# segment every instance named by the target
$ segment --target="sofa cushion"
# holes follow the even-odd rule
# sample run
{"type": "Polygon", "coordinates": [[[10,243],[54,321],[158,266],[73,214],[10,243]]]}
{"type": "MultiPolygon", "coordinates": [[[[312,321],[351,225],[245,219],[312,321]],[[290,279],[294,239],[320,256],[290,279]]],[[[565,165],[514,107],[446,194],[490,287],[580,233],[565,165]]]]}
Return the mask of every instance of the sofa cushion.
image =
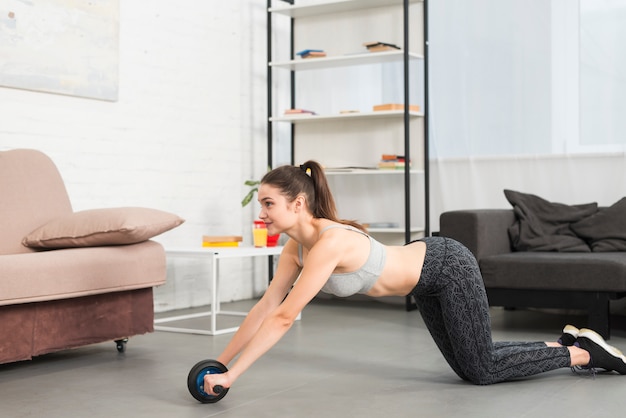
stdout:
{"type": "Polygon", "coordinates": [[[593,252],[601,252],[626,251],[626,196],[608,208],[602,208],[598,212],[571,225],[571,229],[578,235],[589,241],[593,252]]]}
{"type": "Polygon", "coordinates": [[[515,224],[508,229],[513,249],[517,251],[549,251],[572,252],[591,252],[590,246],[570,229],[570,224],[581,220],[597,212],[598,208],[596,203],[577,205],[568,205],[550,202],[537,196],[505,189],[504,193],[507,199],[513,207],[517,220],[515,224]]]}
{"type": "Polygon", "coordinates": [[[88,210],[71,213],[54,219],[31,232],[22,241],[23,245],[34,248],[46,248],[51,249],[111,245],[133,244],[144,241],[182,224],[184,220],[174,214],[154,209],[135,207],[125,207],[123,208],[108,208],[88,210]]]}
{"type": "Polygon", "coordinates": [[[485,257],[479,262],[485,286],[489,288],[534,289],[606,291],[622,292],[626,291],[626,252],[598,253],[561,253],[557,254],[542,252],[515,252],[485,257]]]}
{"type": "Polygon", "coordinates": [[[62,178],[54,163],[48,156],[36,150],[21,149],[0,152],[0,217],[2,224],[0,243],[0,254],[33,253],[33,249],[26,247],[21,242],[25,235],[37,227],[57,217],[72,213],[72,207],[62,178]]]}
{"type": "Polygon", "coordinates": [[[166,277],[166,257],[162,245],[154,241],[147,241],[136,244],[121,246],[89,247],[64,249],[23,254],[0,255],[0,277],[2,281],[2,292],[0,292],[0,306],[60,299],[151,287],[165,283],[166,277]]]}

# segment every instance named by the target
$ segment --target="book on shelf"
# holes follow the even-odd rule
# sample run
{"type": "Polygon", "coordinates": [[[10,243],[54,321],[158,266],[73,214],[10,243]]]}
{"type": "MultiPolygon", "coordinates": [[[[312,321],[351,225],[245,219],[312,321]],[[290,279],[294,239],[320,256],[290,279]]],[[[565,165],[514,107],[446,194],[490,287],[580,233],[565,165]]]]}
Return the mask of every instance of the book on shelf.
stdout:
{"type": "MultiPolygon", "coordinates": [[[[401,170],[405,168],[406,164],[404,161],[392,162],[384,162],[382,161],[378,163],[378,168],[382,170],[401,170]]],[[[410,164],[409,162],[409,166],[410,168],[410,164]]]]}
{"type": "MultiPolygon", "coordinates": [[[[383,154],[378,164],[378,169],[393,170],[400,170],[405,168],[406,164],[406,157],[401,155],[387,154],[383,154]]],[[[409,159],[409,167],[412,165],[409,159]]]]}
{"type": "Polygon", "coordinates": [[[313,58],[318,58],[325,57],[327,56],[325,52],[310,52],[309,54],[303,55],[300,57],[304,59],[313,58]]]}
{"type": "Polygon", "coordinates": [[[297,55],[304,59],[309,58],[313,58],[326,57],[326,53],[322,50],[312,49],[305,49],[305,50],[297,52],[296,55],[297,55]]]}
{"type": "Polygon", "coordinates": [[[378,52],[385,51],[400,50],[401,48],[396,45],[388,43],[375,41],[376,42],[366,42],[362,44],[367,48],[368,52],[378,52]]]}
{"type": "Polygon", "coordinates": [[[285,115],[313,115],[317,114],[313,111],[304,109],[286,109],[284,112],[285,115]]]}
{"type": "Polygon", "coordinates": [[[202,240],[202,247],[238,247],[240,242],[242,241],[242,236],[213,236],[203,235],[202,240]]]}
{"type": "Polygon", "coordinates": [[[378,167],[364,166],[342,166],[340,167],[324,167],[324,168],[327,173],[331,173],[352,172],[357,171],[376,170],[377,168],[378,167]]]}
{"type": "MultiPolygon", "coordinates": [[[[373,107],[373,111],[379,111],[400,110],[404,110],[404,104],[396,103],[387,103],[385,104],[374,105],[373,107]]],[[[420,110],[420,106],[418,105],[409,105],[409,110],[415,112],[419,112],[420,110]]]]}

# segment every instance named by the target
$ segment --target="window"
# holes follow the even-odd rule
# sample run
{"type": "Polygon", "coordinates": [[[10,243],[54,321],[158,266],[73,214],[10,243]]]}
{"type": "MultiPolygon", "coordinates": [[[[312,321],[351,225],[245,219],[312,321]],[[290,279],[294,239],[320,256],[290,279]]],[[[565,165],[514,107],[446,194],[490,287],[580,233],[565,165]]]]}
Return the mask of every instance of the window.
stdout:
{"type": "Polygon", "coordinates": [[[622,152],[626,149],[626,54],[623,53],[626,40],[626,0],[553,0],[501,1],[477,0],[470,2],[441,0],[430,4],[430,143],[431,157],[442,158],[481,156],[622,152]]]}
{"type": "Polygon", "coordinates": [[[594,149],[610,151],[626,149],[626,24],[626,0],[580,0],[580,25],[579,30],[580,60],[580,83],[580,134],[579,143],[582,149],[594,149]]]}

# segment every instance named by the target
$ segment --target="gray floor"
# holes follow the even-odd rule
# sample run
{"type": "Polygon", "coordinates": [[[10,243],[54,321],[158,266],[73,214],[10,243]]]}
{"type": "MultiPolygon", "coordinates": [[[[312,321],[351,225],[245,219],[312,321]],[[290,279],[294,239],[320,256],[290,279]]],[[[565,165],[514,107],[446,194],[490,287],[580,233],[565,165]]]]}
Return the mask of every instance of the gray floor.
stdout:
{"type": "MultiPolygon", "coordinates": [[[[304,316],[277,345],[240,379],[224,399],[215,404],[200,404],[189,395],[186,386],[187,373],[197,361],[216,356],[229,340],[230,335],[212,337],[159,332],[131,338],[124,354],[118,354],[112,342],[43,356],[32,361],[0,366],[0,416],[7,417],[296,417],[517,417],[542,416],[595,417],[622,416],[626,410],[626,376],[602,374],[594,378],[575,375],[567,368],[519,381],[481,387],[462,382],[445,363],[416,312],[405,312],[401,307],[375,302],[352,302],[324,300],[312,303],[304,312],[304,316]]],[[[580,317],[549,313],[492,309],[494,340],[555,340],[565,322],[580,323],[580,317]]],[[[615,329],[611,344],[626,350],[626,333],[615,329]]],[[[202,326],[206,319],[191,320],[193,326],[202,326]]],[[[246,307],[247,302],[238,302],[233,308],[246,307]]]]}

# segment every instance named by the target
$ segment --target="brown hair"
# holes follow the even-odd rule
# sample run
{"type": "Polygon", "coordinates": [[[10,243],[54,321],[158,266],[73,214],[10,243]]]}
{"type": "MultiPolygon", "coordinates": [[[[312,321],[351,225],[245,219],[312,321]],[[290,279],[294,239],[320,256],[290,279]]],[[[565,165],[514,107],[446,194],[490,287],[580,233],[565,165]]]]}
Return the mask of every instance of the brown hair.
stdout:
{"type": "Polygon", "coordinates": [[[366,231],[362,225],[354,221],[341,219],[338,218],[335,202],[331,192],[322,166],[316,161],[309,160],[298,167],[296,166],[286,165],[278,167],[265,174],[261,180],[262,184],[270,185],[279,189],[289,202],[293,202],[300,193],[304,194],[310,211],[315,218],[324,218],[336,222],[352,226],[363,231],[366,231]]]}

